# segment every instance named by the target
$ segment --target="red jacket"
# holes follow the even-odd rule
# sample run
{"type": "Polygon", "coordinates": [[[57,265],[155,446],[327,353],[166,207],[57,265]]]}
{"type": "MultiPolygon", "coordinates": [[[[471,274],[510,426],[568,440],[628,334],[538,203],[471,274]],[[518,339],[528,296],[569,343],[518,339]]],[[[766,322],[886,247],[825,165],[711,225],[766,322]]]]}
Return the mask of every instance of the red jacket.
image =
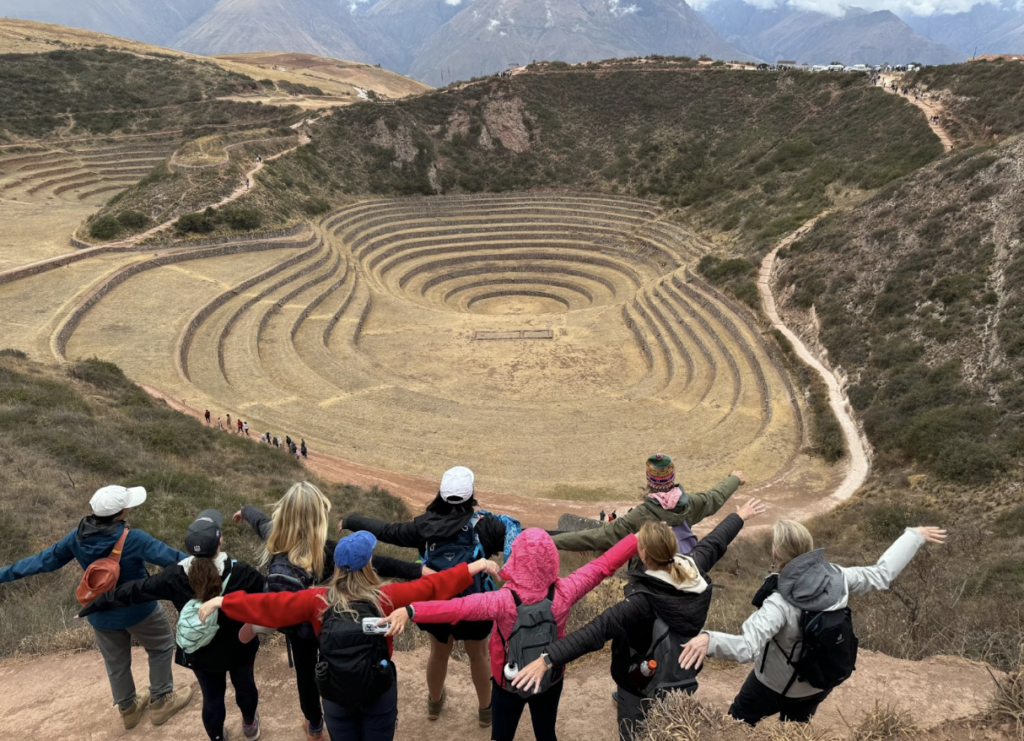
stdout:
{"type": "MultiPolygon", "coordinates": [[[[318,587],[295,592],[248,594],[241,592],[225,594],[221,610],[226,616],[234,620],[272,628],[280,628],[310,621],[318,636],[322,626],[321,617],[326,608],[326,588],[318,587]]],[[[379,607],[385,616],[397,609],[401,609],[416,601],[447,600],[470,587],[473,581],[466,563],[405,583],[393,583],[382,586],[379,607]]],[[[389,636],[387,642],[390,657],[392,651],[392,640],[389,636]]]]}

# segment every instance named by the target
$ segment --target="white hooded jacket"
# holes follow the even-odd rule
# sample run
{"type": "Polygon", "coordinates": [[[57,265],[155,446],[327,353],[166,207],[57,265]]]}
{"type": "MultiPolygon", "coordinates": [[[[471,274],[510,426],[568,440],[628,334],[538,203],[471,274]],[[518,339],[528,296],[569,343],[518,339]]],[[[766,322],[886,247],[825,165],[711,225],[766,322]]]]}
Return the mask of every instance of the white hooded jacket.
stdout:
{"type": "MultiPolygon", "coordinates": [[[[741,635],[733,635],[707,630],[710,640],[707,655],[742,663],[755,662],[754,672],[757,679],[770,690],[782,694],[794,674],[787,660],[787,656],[798,657],[802,637],[799,622],[802,611],[834,611],[846,608],[850,595],[886,589],[911,560],[925,541],[919,531],[909,528],[885,552],[874,566],[844,568],[825,561],[822,549],[812,551],[791,561],[779,574],[779,588],[766,599],[761,608],[743,623],[741,635]]],[[[797,679],[786,693],[787,697],[796,698],[812,696],[823,691],[797,679]]]]}

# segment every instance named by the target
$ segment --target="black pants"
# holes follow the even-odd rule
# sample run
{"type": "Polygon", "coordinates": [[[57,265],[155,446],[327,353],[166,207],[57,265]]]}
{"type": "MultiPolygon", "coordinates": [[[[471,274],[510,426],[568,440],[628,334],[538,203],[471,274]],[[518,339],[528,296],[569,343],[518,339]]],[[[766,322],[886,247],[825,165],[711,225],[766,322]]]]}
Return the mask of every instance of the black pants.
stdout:
{"type": "Polygon", "coordinates": [[[557,741],[555,728],[563,681],[558,681],[545,692],[524,699],[517,694],[501,688],[492,678],[492,726],[491,737],[492,741],[513,741],[524,709],[528,705],[530,709],[532,724],[536,741],[557,741]]]}
{"type": "Polygon", "coordinates": [[[224,737],[224,725],[226,717],[225,695],[228,675],[234,688],[236,705],[240,708],[244,723],[251,724],[255,718],[259,697],[254,678],[253,663],[235,668],[228,671],[206,671],[193,668],[203,696],[202,718],[205,730],[212,741],[221,741],[224,737]]]}
{"type": "Polygon", "coordinates": [[[780,714],[780,721],[809,722],[820,704],[831,692],[826,691],[810,696],[794,698],[786,697],[766,687],[751,671],[729,709],[730,716],[752,725],[769,716],[780,714]]]}
{"type": "Polygon", "coordinates": [[[369,705],[359,708],[346,708],[327,700],[323,701],[328,733],[333,741],[393,741],[395,733],[398,713],[396,680],[388,691],[369,705]]]}
{"type": "Polygon", "coordinates": [[[300,707],[303,715],[313,729],[322,728],[323,720],[323,713],[321,705],[321,700],[315,677],[315,667],[318,660],[319,642],[315,637],[311,639],[304,639],[289,637],[299,696],[300,707]]]}

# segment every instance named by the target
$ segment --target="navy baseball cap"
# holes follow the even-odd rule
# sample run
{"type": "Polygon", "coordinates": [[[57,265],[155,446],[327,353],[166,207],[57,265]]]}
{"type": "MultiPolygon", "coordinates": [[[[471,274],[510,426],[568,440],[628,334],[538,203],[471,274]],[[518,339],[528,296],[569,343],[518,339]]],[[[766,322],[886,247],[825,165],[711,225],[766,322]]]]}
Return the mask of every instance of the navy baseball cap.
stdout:
{"type": "Polygon", "coordinates": [[[370,562],[377,540],[374,535],[366,531],[358,531],[342,539],[338,542],[334,552],[334,558],[335,566],[342,571],[350,572],[359,571],[370,562]]]}
{"type": "Polygon", "coordinates": [[[208,557],[215,555],[219,547],[222,533],[223,517],[221,513],[214,509],[207,509],[200,513],[194,522],[187,529],[185,538],[186,552],[193,556],[208,557]]]}

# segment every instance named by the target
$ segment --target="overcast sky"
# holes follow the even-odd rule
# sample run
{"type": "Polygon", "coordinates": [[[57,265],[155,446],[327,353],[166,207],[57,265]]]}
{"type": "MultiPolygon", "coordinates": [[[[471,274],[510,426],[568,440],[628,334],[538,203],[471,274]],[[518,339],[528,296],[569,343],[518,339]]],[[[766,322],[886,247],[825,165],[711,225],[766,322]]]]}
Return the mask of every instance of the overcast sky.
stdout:
{"type": "MultiPolygon", "coordinates": [[[[908,15],[929,16],[939,14],[951,14],[969,11],[974,5],[987,4],[1012,6],[1014,1],[1004,2],[997,0],[922,0],[787,0],[744,0],[749,4],[758,8],[768,9],[786,4],[800,9],[840,15],[845,7],[858,7],[873,11],[882,10],[889,10],[900,15],[908,15]]],[[[704,9],[716,0],[694,0],[688,4],[698,9],[704,9]]],[[[1018,0],[1015,5],[1019,9],[1024,9],[1024,0],[1018,0]]]]}

